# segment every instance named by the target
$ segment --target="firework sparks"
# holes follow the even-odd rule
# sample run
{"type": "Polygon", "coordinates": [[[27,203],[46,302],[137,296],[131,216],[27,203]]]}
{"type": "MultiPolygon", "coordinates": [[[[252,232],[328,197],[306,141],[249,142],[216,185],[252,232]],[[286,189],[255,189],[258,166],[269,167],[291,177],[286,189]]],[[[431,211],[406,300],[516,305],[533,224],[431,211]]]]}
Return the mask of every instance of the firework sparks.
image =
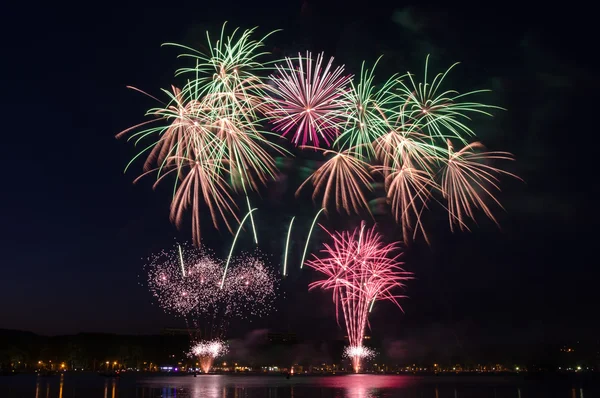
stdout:
{"type": "Polygon", "coordinates": [[[466,144],[465,136],[475,136],[473,130],[466,124],[470,119],[469,114],[480,114],[492,116],[487,110],[501,108],[476,102],[463,101],[468,97],[480,93],[486,92],[490,90],[479,90],[461,94],[454,90],[441,91],[440,87],[448,74],[458,63],[453,64],[443,73],[438,73],[431,82],[428,82],[428,72],[429,56],[426,57],[424,77],[423,82],[416,83],[411,73],[406,74],[410,84],[399,81],[399,95],[405,103],[405,110],[410,118],[430,132],[431,137],[444,139],[451,137],[458,139],[466,144]]]}
{"type": "Polygon", "coordinates": [[[503,174],[516,178],[520,178],[513,174],[484,163],[493,160],[513,160],[512,154],[505,152],[488,152],[482,144],[478,142],[467,145],[459,151],[454,151],[452,143],[448,139],[448,158],[442,171],[442,191],[448,202],[448,208],[450,227],[452,231],[455,224],[458,224],[461,230],[468,229],[465,223],[467,218],[474,219],[474,208],[482,209],[486,216],[497,224],[496,220],[484,198],[490,198],[493,202],[502,207],[491,190],[500,190],[497,175],[503,174]]]}
{"type": "MultiPolygon", "coordinates": [[[[229,192],[227,183],[214,165],[209,162],[199,160],[188,159],[189,170],[177,188],[171,204],[170,218],[179,228],[182,224],[186,210],[191,209],[192,219],[192,234],[193,240],[198,246],[200,242],[200,208],[203,203],[207,205],[214,225],[218,229],[218,221],[223,220],[230,232],[232,229],[227,216],[231,214],[237,220],[237,216],[235,212],[235,204],[229,192]]],[[[182,169],[173,169],[169,172],[175,172],[179,173],[182,169]]],[[[169,174],[167,172],[163,177],[169,174]]]]}
{"type": "Polygon", "coordinates": [[[326,209],[331,198],[335,203],[335,207],[337,211],[344,209],[347,214],[355,213],[359,213],[361,208],[368,208],[368,204],[364,192],[364,188],[371,190],[372,177],[368,172],[370,165],[347,151],[341,152],[337,152],[326,150],[323,155],[333,154],[333,156],[317,169],[297,190],[296,195],[298,195],[302,188],[311,180],[314,187],[313,200],[323,191],[322,207],[326,209]]]}
{"type": "Polygon", "coordinates": [[[263,316],[271,311],[278,292],[278,279],[259,253],[242,254],[230,259],[230,268],[223,283],[225,272],[224,262],[216,258],[203,247],[182,247],[180,255],[179,246],[170,251],[163,251],[151,257],[146,266],[148,287],[162,309],[185,319],[192,333],[204,329],[206,335],[222,336],[230,318],[247,318],[263,316]],[[185,268],[185,274],[181,272],[185,268]]]}
{"type": "MultiPolygon", "coordinates": [[[[191,211],[193,240],[195,244],[200,245],[200,210],[203,203],[208,206],[214,224],[218,229],[218,220],[223,219],[232,234],[228,216],[238,220],[230,191],[244,191],[249,209],[248,191],[258,189],[276,176],[277,172],[274,159],[269,151],[284,152],[280,147],[266,139],[266,135],[273,133],[263,131],[260,122],[260,113],[266,111],[264,85],[259,73],[264,67],[260,59],[265,53],[259,51],[264,45],[262,41],[252,39],[254,29],[241,32],[235,31],[225,38],[225,24],[220,39],[215,44],[208,38],[210,54],[204,54],[187,47],[175,45],[187,51],[180,56],[195,60],[195,67],[178,69],[177,75],[193,73],[194,78],[181,89],[174,87],[172,93],[166,92],[171,100],[163,107],[152,109],[147,113],[160,123],[159,127],[146,128],[146,122],[121,132],[117,137],[142,129],[129,137],[137,143],[147,138],[154,138],[153,142],[137,154],[132,161],[149,152],[142,176],[158,171],[157,182],[163,180],[166,175],[176,175],[171,215],[171,220],[180,225],[186,211],[191,211]]],[[[253,239],[257,242],[256,232],[253,239]]],[[[254,222],[251,216],[254,231],[254,222]]]]}
{"type": "MultiPolygon", "coordinates": [[[[315,256],[312,260],[307,261],[307,265],[325,275],[325,279],[314,282],[309,285],[309,289],[320,288],[327,290],[332,290],[337,316],[342,313],[348,335],[350,346],[356,349],[363,347],[362,343],[368,320],[369,309],[373,301],[388,300],[400,307],[398,299],[404,297],[393,292],[398,288],[404,287],[403,281],[410,279],[412,274],[403,270],[400,266],[399,258],[401,254],[393,254],[399,251],[399,243],[385,244],[382,240],[382,236],[375,231],[375,227],[367,230],[364,224],[352,232],[332,233],[328,232],[334,244],[324,244],[323,257],[319,258],[315,256]]],[[[352,363],[356,372],[360,367],[360,357],[357,350],[352,363]]]]}
{"type": "Polygon", "coordinates": [[[375,351],[367,347],[360,345],[362,346],[348,346],[344,349],[343,356],[348,358],[352,361],[352,365],[355,372],[360,372],[360,365],[362,360],[374,358],[376,354],[375,351]]]}
{"type": "Polygon", "coordinates": [[[196,97],[213,96],[223,102],[220,107],[230,108],[235,111],[254,118],[265,96],[265,85],[260,75],[266,68],[262,59],[270,53],[263,51],[265,40],[277,31],[271,32],[259,39],[255,39],[256,28],[244,30],[234,29],[230,34],[226,33],[227,24],[223,23],[220,36],[215,42],[211,38],[209,32],[206,32],[209,54],[179,44],[171,43],[165,44],[180,48],[185,51],[181,56],[195,61],[195,65],[191,67],[185,67],[178,70],[175,75],[193,75],[185,89],[196,97]]]}
{"type": "Polygon", "coordinates": [[[337,136],[339,123],[343,120],[344,103],[342,99],[345,87],[352,76],[343,76],[343,65],[332,70],[333,56],[323,69],[322,65],[323,53],[319,54],[314,62],[311,53],[307,52],[306,58],[298,54],[298,67],[291,58],[286,58],[287,68],[277,65],[278,76],[271,76],[274,86],[273,110],[267,113],[268,117],[274,121],[275,129],[283,132],[283,137],[293,132],[292,140],[295,144],[319,146],[320,139],[324,140],[327,146],[337,136]]]}
{"type": "Polygon", "coordinates": [[[339,136],[334,143],[334,147],[343,149],[369,159],[374,153],[372,142],[388,131],[385,120],[389,111],[394,105],[396,98],[394,94],[394,88],[396,84],[396,79],[394,75],[378,88],[374,82],[374,71],[376,64],[372,69],[368,70],[363,62],[357,83],[350,81],[351,89],[344,92],[345,122],[341,127],[339,136]]]}
{"type": "Polygon", "coordinates": [[[212,339],[214,340],[201,341],[193,345],[192,350],[191,348],[190,356],[194,356],[198,358],[200,362],[200,366],[204,373],[209,373],[211,367],[215,359],[226,354],[228,352],[228,348],[226,344],[222,341],[218,339],[212,339]]]}

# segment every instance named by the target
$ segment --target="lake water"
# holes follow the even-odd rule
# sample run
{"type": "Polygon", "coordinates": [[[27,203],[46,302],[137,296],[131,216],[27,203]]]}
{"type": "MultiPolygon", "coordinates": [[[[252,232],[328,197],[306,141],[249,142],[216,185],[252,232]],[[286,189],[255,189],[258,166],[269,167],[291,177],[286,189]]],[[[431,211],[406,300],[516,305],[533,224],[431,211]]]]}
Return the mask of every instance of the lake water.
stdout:
{"type": "Polygon", "coordinates": [[[5,398],[203,398],[252,398],[257,397],[280,398],[351,398],[551,398],[600,398],[600,385],[594,382],[578,380],[528,380],[519,376],[443,376],[375,375],[297,376],[287,379],[283,376],[219,375],[179,376],[145,376],[126,374],[117,379],[105,378],[96,374],[68,374],[43,378],[35,375],[20,375],[0,377],[0,397],[5,398]]]}

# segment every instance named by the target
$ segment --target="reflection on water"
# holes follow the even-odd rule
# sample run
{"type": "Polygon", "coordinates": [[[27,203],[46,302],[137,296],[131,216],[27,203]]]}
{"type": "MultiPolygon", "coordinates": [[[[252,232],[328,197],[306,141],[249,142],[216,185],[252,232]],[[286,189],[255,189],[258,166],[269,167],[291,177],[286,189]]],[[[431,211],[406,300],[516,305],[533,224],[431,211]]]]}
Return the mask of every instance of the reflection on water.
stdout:
{"type": "MultiPolygon", "coordinates": [[[[59,387],[58,394],[58,398],[63,398],[64,375],[65,374],[61,374],[60,377],[59,387]]],[[[35,396],[35,398],[41,398],[40,391],[40,382],[42,378],[38,377],[36,377],[35,396]]],[[[46,383],[45,385],[46,389],[46,393],[45,396],[46,398],[50,398],[50,384],[46,383]]],[[[1,392],[1,387],[0,390],[1,392]]]]}
{"type": "Polygon", "coordinates": [[[532,398],[584,398],[584,392],[588,397],[600,397],[600,385],[550,382],[530,382],[520,378],[482,377],[467,378],[463,377],[423,377],[378,375],[310,376],[297,376],[290,379],[279,376],[216,375],[188,376],[147,376],[125,375],[118,379],[102,377],[96,374],[64,374],[59,376],[45,377],[30,375],[20,375],[0,378],[0,398],[32,397],[39,398],[230,398],[252,398],[256,397],[285,398],[321,397],[326,398],[532,398]]]}
{"type": "MultiPolygon", "coordinates": [[[[110,392],[110,397],[112,398],[116,398],[117,386],[117,380],[113,378],[111,379],[106,379],[104,385],[104,398],[108,398],[109,396],[109,390],[110,392]]],[[[58,397],[61,398],[63,397],[58,397]]]]}

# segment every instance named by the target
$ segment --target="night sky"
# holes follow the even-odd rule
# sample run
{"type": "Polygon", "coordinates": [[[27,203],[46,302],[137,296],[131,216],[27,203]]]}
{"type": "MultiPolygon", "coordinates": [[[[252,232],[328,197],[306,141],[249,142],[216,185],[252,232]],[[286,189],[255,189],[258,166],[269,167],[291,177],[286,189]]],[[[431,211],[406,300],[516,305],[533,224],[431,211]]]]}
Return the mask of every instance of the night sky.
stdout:
{"type": "MultiPolygon", "coordinates": [[[[597,281],[600,276],[595,258],[598,211],[596,196],[597,93],[600,83],[596,69],[590,11],[555,9],[532,10],[487,4],[482,10],[463,8],[442,9],[369,1],[370,8],[338,2],[192,2],[135,3],[126,1],[69,8],[38,9],[13,4],[3,25],[2,120],[4,167],[1,198],[2,270],[0,294],[0,327],[52,334],[85,332],[154,333],[179,323],[156,307],[146,289],[138,285],[145,256],[192,237],[188,229],[178,230],[168,221],[169,187],[151,191],[151,179],[132,185],[142,163],[123,175],[124,166],[135,153],[133,146],[114,137],[118,132],[143,120],[143,112],[155,103],[125,87],[131,85],[155,94],[175,81],[173,71],[182,65],[174,50],[160,46],[162,42],[200,43],[207,28],[216,33],[224,20],[247,29],[259,24],[261,34],[279,28],[285,29],[266,43],[280,55],[291,55],[300,50],[325,51],[356,74],[363,59],[372,62],[381,54],[385,55],[378,76],[409,70],[419,73],[429,52],[438,71],[458,60],[462,63],[448,83],[462,91],[488,87],[494,91],[483,99],[508,110],[477,125],[478,136],[490,149],[513,151],[518,161],[508,167],[525,179],[524,183],[505,179],[500,197],[507,211],[497,210],[500,230],[484,219],[469,233],[450,233],[445,217],[433,214],[426,220],[433,244],[416,243],[406,257],[406,268],[418,276],[409,284],[403,313],[384,303],[372,315],[373,335],[398,339],[419,337],[422,343],[445,335],[463,341],[494,339],[518,342],[588,338],[600,334],[597,281]]],[[[304,228],[319,208],[307,199],[292,199],[298,177],[290,177],[279,194],[263,191],[264,202],[257,200],[261,246],[279,260],[288,220],[295,214],[301,225],[293,246],[298,259],[283,286],[285,293],[276,315],[230,332],[239,335],[254,327],[293,331],[306,338],[314,338],[319,324],[333,337],[338,332],[329,295],[306,290],[315,273],[297,269],[304,228]]],[[[227,232],[215,233],[206,222],[203,231],[216,253],[225,253],[232,238],[227,232]]],[[[384,225],[391,238],[400,230],[384,225]]]]}

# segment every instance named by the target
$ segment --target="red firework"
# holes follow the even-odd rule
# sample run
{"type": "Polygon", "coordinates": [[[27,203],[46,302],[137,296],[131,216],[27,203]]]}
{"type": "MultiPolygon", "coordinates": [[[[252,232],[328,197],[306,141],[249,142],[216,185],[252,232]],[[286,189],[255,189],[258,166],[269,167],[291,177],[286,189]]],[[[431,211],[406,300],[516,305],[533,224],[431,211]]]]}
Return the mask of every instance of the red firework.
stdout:
{"type": "MultiPolygon", "coordinates": [[[[388,244],[383,242],[381,234],[377,233],[374,227],[366,230],[364,222],[361,227],[350,232],[332,233],[325,230],[333,240],[333,244],[324,244],[324,248],[321,252],[326,255],[322,258],[315,257],[306,264],[325,275],[326,279],[314,282],[309,285],[309,289],[320,288],[333,291],[333,299],[336,305],[336,314],[339,323],[340,306],[348,335],[350,347],[353,352],[362,352],[362,343],[370,309],[376,300],[390,300],[401,309],[398,299],[404,297],[393,292],[399,288],[404,287],[403,281],[412,279],[412,274],[403,270],[399,258],[402,254],[399,242],[388,244]]],[[[351,357],[355,371],[360,370],[360,360],[362,356],[357,354],[351,357]]]]}
{"type": "Polygon", "coordinates": [[[281,131],[283,136],[293,133],[292,141],[296,144],[318,146],[322,138],[328,147],[331,141],[338,135],[338,124],[343,120],[344,108],[342,99],[345,88],[351,77],[343,75],[343,65],[332,70],[333,56],[324,68],[322,68],[323,54],[319,54],[313,63],[312,54],[308,52],[304,59],[299,53],[297,66],[291,58],[286,58],[287,67],[277,66],[278,76],[271,76],[274,84],[271,110],[267,114],[270,119],[274,121],[274,130],[281,131]]]}

